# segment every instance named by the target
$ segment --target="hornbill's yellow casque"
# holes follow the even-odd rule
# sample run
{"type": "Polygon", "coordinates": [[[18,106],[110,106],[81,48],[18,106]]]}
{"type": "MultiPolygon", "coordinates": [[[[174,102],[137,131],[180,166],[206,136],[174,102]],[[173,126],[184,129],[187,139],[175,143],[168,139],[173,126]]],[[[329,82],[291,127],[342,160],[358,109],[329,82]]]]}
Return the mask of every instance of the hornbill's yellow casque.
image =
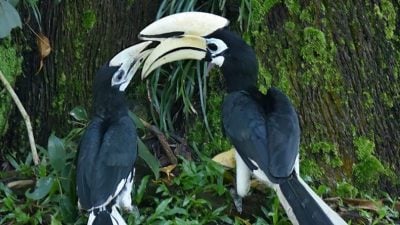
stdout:
{"type": "Polygon", "coordinates": [[[125,90],[141,63],[142,59],[147,56],[150,51],[144,49],[152,42],[145,42],[132,46],[122,51],[115,56],[106,64],[99,69],[94,79],[94,114],[81,140],[79,147],[79,154],[77,164],[77,172],[76,179],[78,199],[78,205],[89,212],[88,225],[124,225],[126,224],[116,208],[132,211],[133,207],[131,204],[131,191],[135,173],[134,166],[137,155],[137,139],[136,128],[132,120],[128,115],[128,107],[124,95],[125,90]]]}
{"type": "Polygon", "coordinates": [[[325,203],[312,190],[299,176],[299,153],[300,131],[298,117],[295,110],[287,96],[275,88],[270,88],[264,96],[256,87],[258,72],[257,60],[254,51],[238,36],[226,29],[229,21],[224,18],[210,14],[195,12],[190,12],[172,15],[161,19],[149,25],[139,35],[140,39],[160,41],[160,43],[146,59],[142,72],[142,77],[146,77],[151,71],[165,63],[182,59],[190,59],[205,60],[220,67],[226,82],[228,92],[224,99],[222,111],[223,127],[226,134],[236,148],[237,193],[242,197],[246,195],[249,190],[249,179],[251,173],[257,178],[270,186],[277,192],[279,199],[292,223],[303,225],[333,225],[346,224],[344,220],[325,203]]]}

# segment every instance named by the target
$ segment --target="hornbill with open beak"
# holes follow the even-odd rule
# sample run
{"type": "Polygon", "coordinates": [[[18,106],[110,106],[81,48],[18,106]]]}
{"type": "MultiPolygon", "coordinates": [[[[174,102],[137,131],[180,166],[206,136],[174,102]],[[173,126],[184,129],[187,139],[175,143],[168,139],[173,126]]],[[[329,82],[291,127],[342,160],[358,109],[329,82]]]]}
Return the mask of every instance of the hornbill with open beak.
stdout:
{"type": "Polygon", "coordinates": [[[300,132],[298,116],[288,97],[276,88],[271,88],[263,95],[256,87],[258,72],[258,63],[253,49],[238,36],[226,28],[229,22],[225,18],[210,14],[197,12],[186,12],[172,15],[161,19],[151,24],[140,32],[139,39],[159,41],[161,42],[146,59],[142,72],[142,78],[147,76],[154,69],[168,62],[184,59],[190,59],[205,60],[220,67],[226,82],[227,92],[222,105],[222,117],[224,131],[236,149],[236,173],[237,193],[242,197],[246,195],[249,190],[249,181],[251,173],[258,179],[270,186],[277,192],[279,199],[292,223],[303,225],[332,225],[347,224],[344,220],[325,203],[302,179],[299,175],[299,154],[300,132]]]}
{"type": "Polygon", "coordinates": [[[132,46],[120,52],[98,70],[94,79],[94,100],[93,104],[94,114],[81,140],[79,147],[79,154],[77,162],[77,171],[76,180],[78,199],[78,205],[89,212],[88,225],[125,225],[126,223],[116,208],[130,211],[134,208],[131,203],[131,193],[135,172],[134,165],[137,155],[137,137],[136,128],[128,113],[128,107],[124,96],[124,92],[142,61],[152,50],[146,50],[151,41],[132,46]]]}

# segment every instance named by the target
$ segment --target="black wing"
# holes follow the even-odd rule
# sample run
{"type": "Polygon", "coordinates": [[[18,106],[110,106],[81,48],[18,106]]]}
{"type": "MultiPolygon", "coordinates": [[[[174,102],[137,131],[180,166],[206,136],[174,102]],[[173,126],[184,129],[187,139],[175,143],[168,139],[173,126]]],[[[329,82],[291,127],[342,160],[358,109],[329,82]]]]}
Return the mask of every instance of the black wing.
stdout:
{"type": "Polygon", "coordinates": [[[102,139],[104,132],[103,124],[104,125],[103,120],[98,117],[94,117],[91,121],[86,129],[84,134],[80,142],[79,149],[79,153],[77,163],[76,181],[78,198],[82,208],[86,209],[90,209],[92,207],[91,203],[90,192],[90,187],[88,183],[91,179],[93,170],[92,169],[95,159],[98,154],[100,150],[102,139]]]}
{"type": "MultiPolygon", "coordinates": [[[[102,205],[107,201],[109,201],[117,195],[116,190],[122,188],[128,176],[132,171],[137,155],[137,136],[135,127],[132,120],[126,116],[108,125],[101,139],[101,144],[98,150],[95,150],[96,154],[92,153],[80,154],[80,158],[78,162],[78,178],[83,177],[81,183],[77,182],[78,188],[78,193],[82,207],[88,209],[102,205]],[[90,157],[81,157],[83,155],[90,157]],[[79,189],[82,185],[81,192],[79,189]],[[91,159],[89,161],[83,159],[91,159]]],[[[81,152],[86,151],[85,146],[89,150],[94,150],[92,146],[87,146],[95,142],[87,142],[86,146],[82,141],[81,148],[81,152]]]]}
{"type": "MultiPolygon", "coordinates": [[[[287,177],[292,173],[296,157],[298,153],[299,133],[297,118],[296,113],[287,113],[280,109],[281,105],[267,104],[260,104],[255,101],[248,92],[243,91],[228,94],[224,99],[222,116],[225,132],[246,164],[251,170],[255,170],[259,167],[268,177],[272,181],[276,181],[276,178],[287,177]],[[267,110],[261,107],[264,105],[271,107],[267,110]],[[254,165],[250,160],[253,160],[258,166],[254,165]]],[[[265,101],[273,99],[280,94],[271,89],[265,97],[265,101]]],[[[289,106],[292,107],[289,101],[289,106]]],[[[280,101],[282,99],[275,99],[280,101]]]]}

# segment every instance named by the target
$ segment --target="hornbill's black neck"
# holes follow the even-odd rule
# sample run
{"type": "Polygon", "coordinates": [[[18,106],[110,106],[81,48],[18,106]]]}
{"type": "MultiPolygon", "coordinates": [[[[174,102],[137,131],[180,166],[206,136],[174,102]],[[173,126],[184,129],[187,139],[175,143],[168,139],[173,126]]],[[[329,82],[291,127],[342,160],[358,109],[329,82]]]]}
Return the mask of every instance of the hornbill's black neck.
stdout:
{"type": "Polygon", "coordinates": [[[113,67],[103,66],[97,73],[95,78],[94,87],[94,105],[93,103],[94,114],[106,120],[118,119],[122,116],[127,114],[128,108],[126,100],[124,94],[124,92],[119,90],[119,86],[111,86],[111,80],[114,73],[119,67],[113,67]]]}
{"type": "Polygon", "coordinates": [[[208,36],[215,38],[221,39],[229,47],[224,54],[224,62],[221,68],[223,74],[226,81],[227,89],[228,92],[231,92],[251,89],[256,87],[257,83],[258,69],[258,65],[255,53],[251,47],[243,40],[236,34],[225,29],[221,29],[208,36]]]}

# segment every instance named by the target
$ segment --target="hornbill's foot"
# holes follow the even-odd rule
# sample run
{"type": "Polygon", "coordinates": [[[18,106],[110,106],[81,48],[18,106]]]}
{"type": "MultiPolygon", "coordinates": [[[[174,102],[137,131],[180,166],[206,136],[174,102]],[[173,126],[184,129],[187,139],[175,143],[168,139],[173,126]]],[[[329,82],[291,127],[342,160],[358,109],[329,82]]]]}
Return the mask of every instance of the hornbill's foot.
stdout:
{"type": "Polygon", "coordinates": [[[242,197],[240,197],[237,193],[236,189],[235,188],[231,188],[230,191],[230,193],[232,197],[233,201],[237,211],[240,213],[242,213],[242,197]]]}

